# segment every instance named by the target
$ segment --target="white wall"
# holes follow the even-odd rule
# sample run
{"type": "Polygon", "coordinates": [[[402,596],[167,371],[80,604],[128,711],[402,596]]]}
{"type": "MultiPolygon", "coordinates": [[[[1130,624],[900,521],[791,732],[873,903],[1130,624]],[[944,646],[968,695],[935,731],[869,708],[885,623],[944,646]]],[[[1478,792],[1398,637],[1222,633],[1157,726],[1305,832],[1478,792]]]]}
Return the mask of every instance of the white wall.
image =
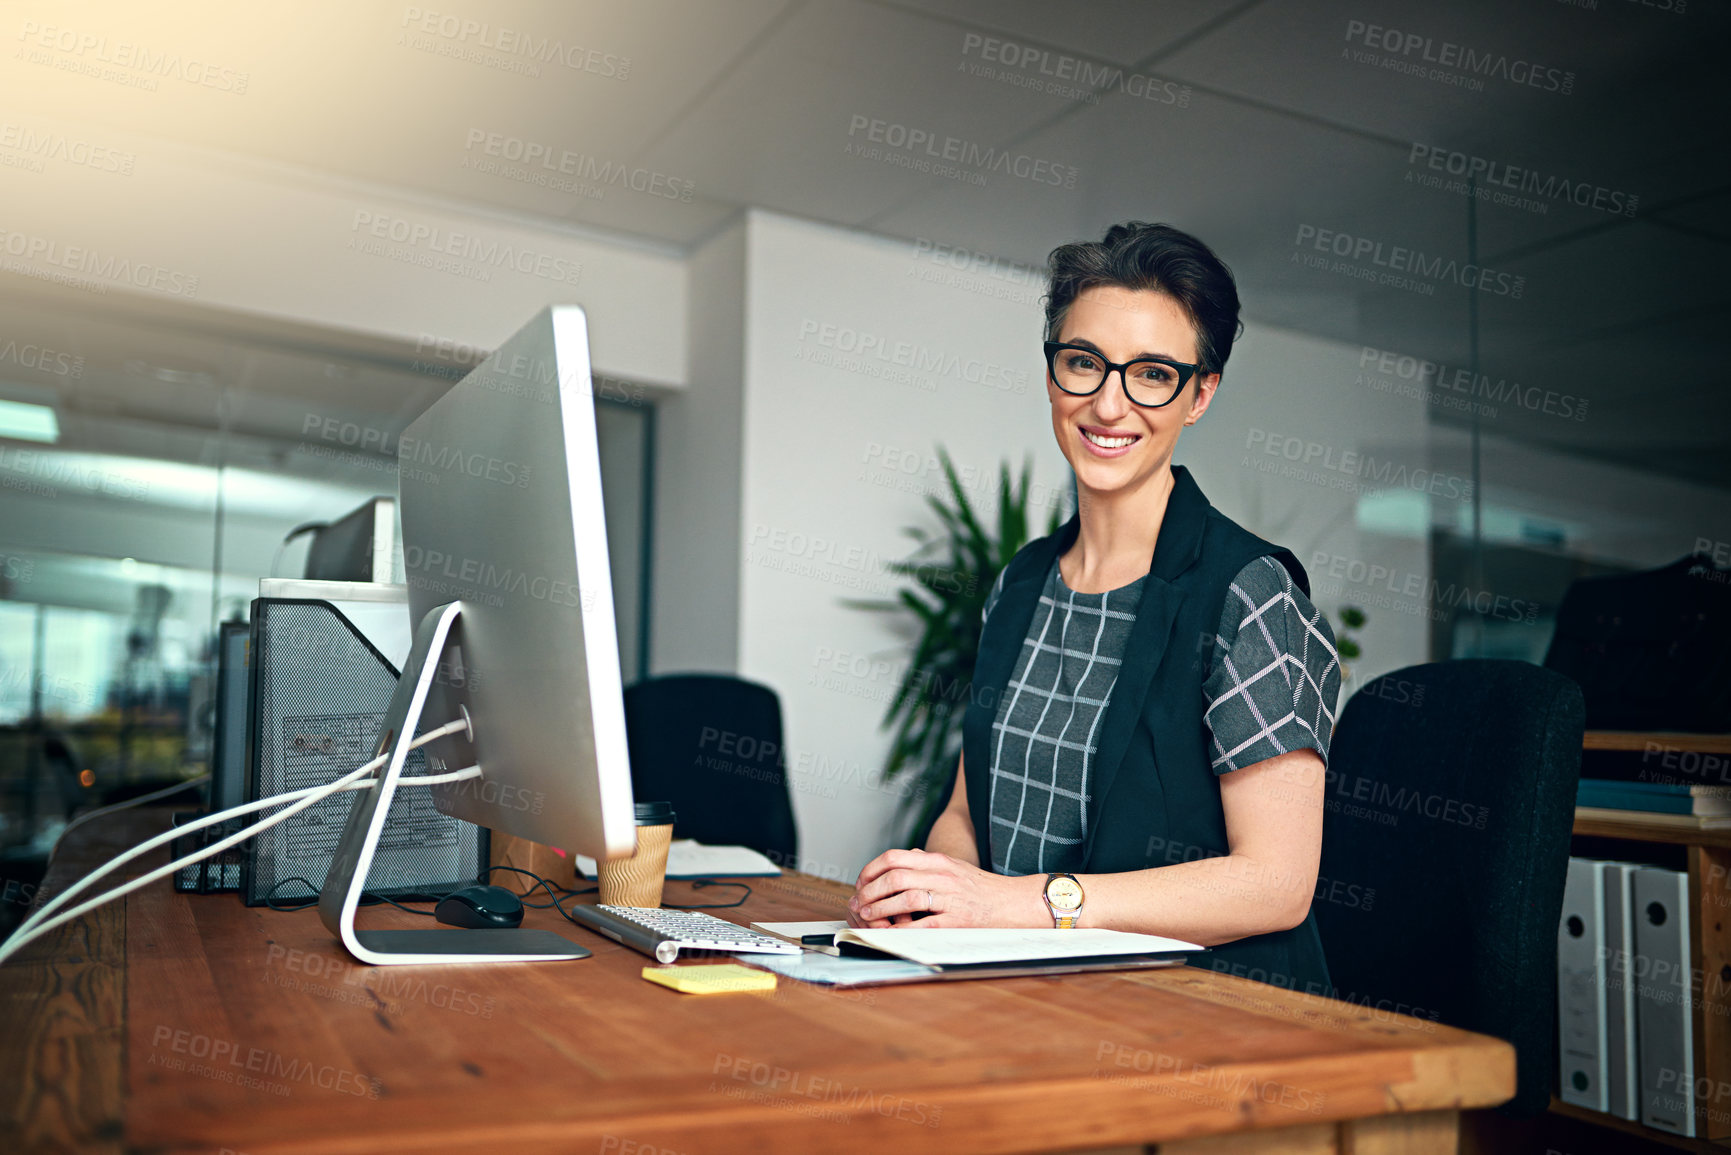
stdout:
{"type": "Polygon", "coordinates": [[[902,582],[882,566],[910,553],[903,526],[938,524],[922,499],[943,487],[934,452],[942,444],[975,483],[969,497],[993,509],[997,465],[1033,457],[1037,481],[1060,493],[1068,470],[1054,445],[1041,386],[1040,313],[1028,287],[984,274],[958,274],[950,284],[921,277],[952,272],[912,245],[754,211],[748,221],[747,365],[744,403],[739,672],[775,687],[782,696],[791,782],[807,868],[848,879],[894,837],[895,793],[879,784],[888,736],[878,727],[909,650],[908,614],[887,615],[848,607],[846,599],[890,597],[902,582]]]}
{"type": "Polygon", "coordinates": [[[737,672],[739,660],[741,441],[746,338],[746,228],[743,219],[705,243],[690,259],[687,274],[690,315],[689,353],[683,376],[690,388],[657,400],[655,523],[651,671],[656,674],[697,671],[737,672]]]}
{"type": "MultiPolygon", "coordinates": [[[[0,177],[8,211],[0,230],[8,271],[39,277],[71,277],[110,292],[145,292],[323,326],[415,341],[427,336],[493,348],[547,304],[576,302],[589,310],[596,370],[649,383],[683,383],[685,272],[682,256],[669,248],[512,219],[302,169],[205,151],[151,137],[104,130],[114,147],[136,154],[130,174],[95,174],[62,164],[0,177]],[[153,269],[142,286],[96,271],[110,258],[153,269]]],[[[76,126],[29,118],[32,130],[76,131],[76,126]]]]}

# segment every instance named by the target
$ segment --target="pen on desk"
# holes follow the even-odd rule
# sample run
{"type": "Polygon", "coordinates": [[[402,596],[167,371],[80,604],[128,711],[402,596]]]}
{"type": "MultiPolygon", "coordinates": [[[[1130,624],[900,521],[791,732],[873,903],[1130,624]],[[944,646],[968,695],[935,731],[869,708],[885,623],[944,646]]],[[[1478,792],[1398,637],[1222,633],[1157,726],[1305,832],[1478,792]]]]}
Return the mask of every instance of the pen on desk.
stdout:
{"type": "Polygon", "coordinates": [[[839,950],[835,945],[835,932],[808,934],[801,936],[801,945],[806,949],[839,956],[839,950]]]}

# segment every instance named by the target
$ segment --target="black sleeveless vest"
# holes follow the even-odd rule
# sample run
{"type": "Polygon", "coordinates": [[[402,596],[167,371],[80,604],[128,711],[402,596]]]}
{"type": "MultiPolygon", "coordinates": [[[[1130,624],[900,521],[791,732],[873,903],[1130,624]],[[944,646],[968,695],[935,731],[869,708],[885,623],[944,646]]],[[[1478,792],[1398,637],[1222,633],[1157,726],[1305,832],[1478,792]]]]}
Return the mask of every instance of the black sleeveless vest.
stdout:
{"type": "MultiPolygon", "coordinates": [[[[1213,508],[1184,467],[1178,466],[1140,604],[1099,733],[1092,771],[1082,873],[1120,873],[1229,853],[1219,782],[1212,770],[1202,682],[1231,580],[1257,557],[1271,556],[1286,567],[1298,587],[1309,593],[1308,579],[1294,555],[1249,533],[1213,508]]],[[[972,693],[963,720],[963,757],[979,861],[989,869],[991,725],[1027,634],[1049,566],[1077,540],[1080,516],[1073,516],[1057,533],[1028,543],[1010,561],[999,599],[982,633],[972,693]]],[[[1219,945],[1192,963],[1311,993],[1327,994],[1332,990],[1313,912],[1298,927],[1219,945]]]]}

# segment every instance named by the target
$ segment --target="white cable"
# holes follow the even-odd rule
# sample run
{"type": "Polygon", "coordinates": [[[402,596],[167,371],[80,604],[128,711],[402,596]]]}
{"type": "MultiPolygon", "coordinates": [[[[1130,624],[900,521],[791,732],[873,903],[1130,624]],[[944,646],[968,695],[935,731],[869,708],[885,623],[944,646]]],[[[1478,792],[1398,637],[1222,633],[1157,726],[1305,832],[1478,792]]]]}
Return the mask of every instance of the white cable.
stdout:
{"type": "MultiPolygon", "coordinates": [[[[376,785],[376,780],[352,781],[355,771],[337,782],[308,790],[312,795],[261,821],[219,841],[127,882],[71,909],[46,919],[28,930],[22,928],[0,946],[0,964],[27,944],[60,924],[73,920],[115,899],[223,851],[248,839],[339,792],[376,785]]],[[[399,778],[399,783],[424,785],[480,777],[480,766],[471,766],[462,770],[439,775],[427,775],[399,778]]]]}
{"type": "MultiPolygon", "coordinates": [[[[316,795],[315,802],[341,790],[361,788],[371,783],[355,781],[388,761],[389,753],[376,758],[332,783],[294,791],[234,807],[166,831],[123,853],[58,894],[24,920],[4,946],[0,946],[0,962],[6,957],[24,934],[42,925],[53,912],[99,879],[130,860],[193,831],[219,823],[233,817],[304,799],[316,795]]],[[[446,735],[467,729],[467,719],[451,722],[417,737],[409,746],[413,749],[446,735]]],[[[398,779],[402,781],[430,784],[444,777],[437,775],[398,779]]],[[[237,832],[243,840],[266,828],[266,824],[258,824],[237,832]]],[[[307,807],[297,805],[294,814],[307,807]]]]}
{"type": "Polygon", "coordinates": [[[62,891],[30,915],[18,928],[19,932],[30,929],[89,886],[126,862],[162,845],[172,842],[193,831],[225,821],[229,818],[297,801],[315,794],[324,795],[332,791],[332,787],[346,788],[357,784],[356,779],[375,770],[384,757],[358,768],[335,782],[294,791],[241,805],[215,814],[204,816],[155,836],[125,852],[62,891]]]}
{"type": "Polygon", "coordinates": [[[208,781],[212,775],[207,773],[181,782],[163,789],[84,813],[76,817],[61,830],[47,856],[50,862],[68,833],[79,826],[93,819],[121,810],[151,802],[174,794],[208,781]]]}
{"type": "MultiPolygon", "coordinates": [[[[19,934],[34,927],[88,886],[128,861],[193,831],[219,823],[229,818],[295,801],[340,783],[351,782],[387,762],[390,755],[383,754],[334,782],[261,799],[205,816],[156,836],[120,855],[67,888],[25,919],[14,933],[19,934]]],[[[438,738],[467,728],[467,719],[448,723],[414,739],[409,746],[413,749],[438,738]]]]}
{"type": "MultiPolygon", "coordinates": [[[[182,866],[220,852],[277,824],[339,791],[353,779],[349,775],[335,783],[316,789],[311,796],[302,799],[264,820],[187,857],[188,863],[176,862],[166,872],[162,870],[151,871],[64,912],[39,919],[27,928],[22,927],[0,946],[0,963],[33,940],[55,927],[150,882],[182,866]]],[[[359,770],[351,773],[360,774],[366,770],[359,770]]]]}

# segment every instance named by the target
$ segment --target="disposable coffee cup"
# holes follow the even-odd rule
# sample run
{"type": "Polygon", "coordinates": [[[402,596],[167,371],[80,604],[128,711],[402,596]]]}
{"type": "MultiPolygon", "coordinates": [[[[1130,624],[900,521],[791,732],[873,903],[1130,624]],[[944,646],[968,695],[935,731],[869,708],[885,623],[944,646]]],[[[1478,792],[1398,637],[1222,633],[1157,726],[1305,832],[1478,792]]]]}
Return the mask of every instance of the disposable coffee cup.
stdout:
{"type": "Polygon", "coordinates": [[[661,905],[668,853],[676,815],[670,802],[636,803],[635,816],[637,827],[636,850],[631,858],[598,862],[599,897],[602,904],[632,907],[657,907],[661,905]]]}

